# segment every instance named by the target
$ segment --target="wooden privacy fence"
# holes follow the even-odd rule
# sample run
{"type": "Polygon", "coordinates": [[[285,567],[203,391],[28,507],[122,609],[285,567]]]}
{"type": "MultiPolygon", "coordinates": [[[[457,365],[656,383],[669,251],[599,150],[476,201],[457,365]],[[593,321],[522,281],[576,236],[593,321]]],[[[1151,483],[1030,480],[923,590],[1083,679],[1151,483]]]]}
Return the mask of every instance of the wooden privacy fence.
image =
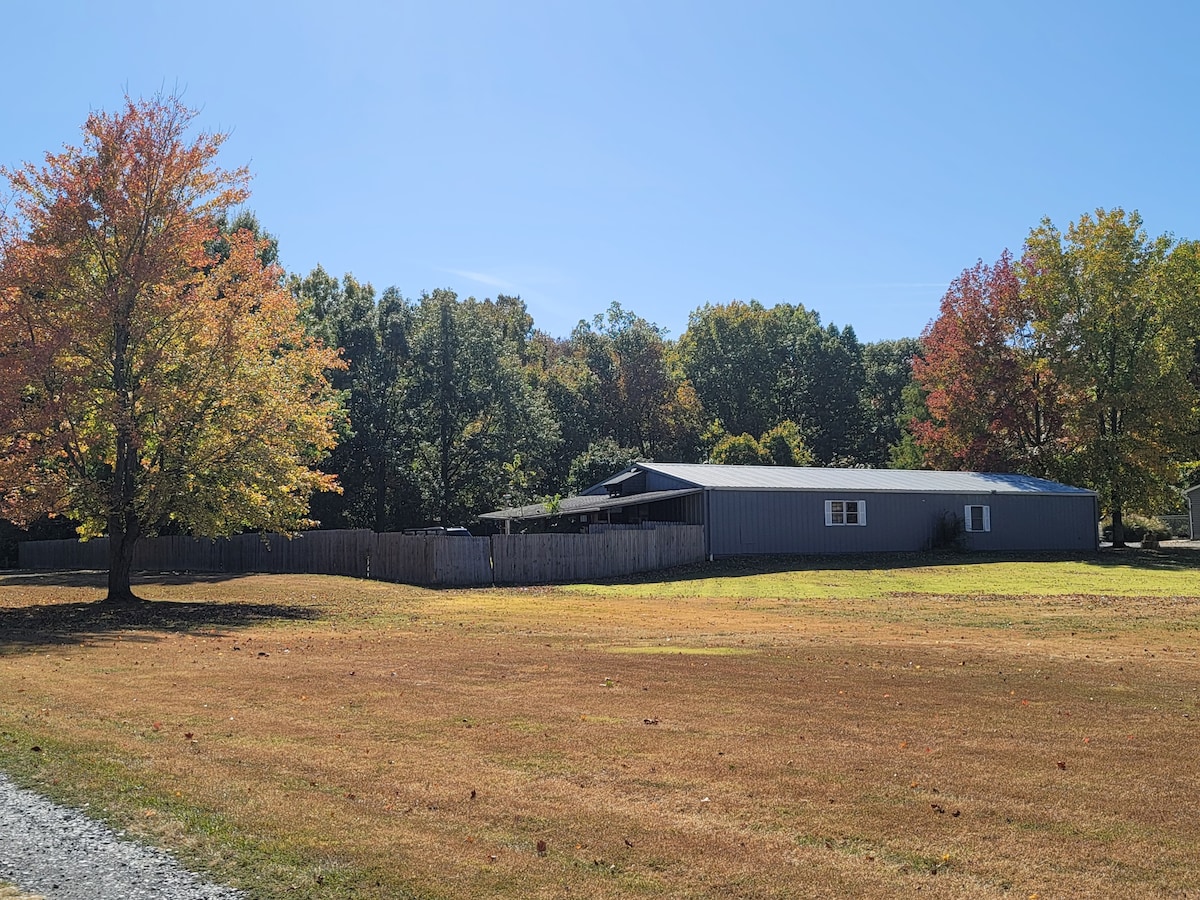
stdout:
{"type": "Polygon", "coordinates": [[[492,537],[493,578],[496,584],[545,583],[565,582],[614,577],[702,561],[704,557],[704,541],[702,525],[669,525],[645,529],[613,530],[582,534],[560,533],[512,535],[496,535],[492,537]]]}
{"type": "MultiPolygon", "coordinates": [[[[180,536],[145,538],[136,544],[133,565],[136,570],[229,573],[304,573],[339,575],[433,586],[477,586],[582,580],[620,576],[704,560],[703,527],[691,525],[667,525],[645,529],[587,534],[505,535],[482,537],[377,533],[366,530],[312,531],[293,536],[251,534],[213,540],[180,536]]],[[[100,538],[85,542],[64,540],[19,543],[19,566],[29,569],[105,569],[108,564],[108,539],[100,538]]]]}

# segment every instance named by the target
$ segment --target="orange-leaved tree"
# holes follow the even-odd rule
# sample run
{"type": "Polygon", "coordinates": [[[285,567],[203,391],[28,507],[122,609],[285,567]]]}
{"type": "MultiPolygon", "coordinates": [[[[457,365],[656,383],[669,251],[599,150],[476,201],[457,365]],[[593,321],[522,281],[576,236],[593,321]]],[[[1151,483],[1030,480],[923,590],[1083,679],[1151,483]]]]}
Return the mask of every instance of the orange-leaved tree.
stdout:
{"type": "Polygon", "coordinates": [[[120,113],[93,113],[85,124],[83,145],[47,155],[43,165],[1,170],[12,193],[0,223],[0,513],[20,523],[44,514],[67,515],[78,522],[81,537],[110,537],[108,601],[133,600],[129,579],[136,540],[163,530],[215,536],[246,530],[297,530],[305,525],[311,492],[337,488],[332,478],[313,468],[333,444],[338,404],[325,375],[339,357],[305,333],[279,267],[262,263],[262,245],[248,230],[219,236],[218,223],[247,197],[247,170],[224,170],[215,163],[225,134],[188,135],[195,113],[173,96],[126,101],[120,113]]]}

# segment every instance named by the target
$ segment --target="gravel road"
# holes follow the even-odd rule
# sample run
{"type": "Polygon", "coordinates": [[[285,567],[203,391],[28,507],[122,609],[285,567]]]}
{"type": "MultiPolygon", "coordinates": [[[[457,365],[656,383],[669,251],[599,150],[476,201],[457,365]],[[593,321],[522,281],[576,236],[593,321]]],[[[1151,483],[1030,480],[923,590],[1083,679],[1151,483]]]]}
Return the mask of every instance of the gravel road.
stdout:
{"type": "Polygon", "coordinates": [[[44,898],[48,900],[242,900],[241,892],[210,884],[182,868],[168,853],[141,845],[74,810],[59,806],[34,793],[17,787],[0,773],[0,898],[44,898]]]}

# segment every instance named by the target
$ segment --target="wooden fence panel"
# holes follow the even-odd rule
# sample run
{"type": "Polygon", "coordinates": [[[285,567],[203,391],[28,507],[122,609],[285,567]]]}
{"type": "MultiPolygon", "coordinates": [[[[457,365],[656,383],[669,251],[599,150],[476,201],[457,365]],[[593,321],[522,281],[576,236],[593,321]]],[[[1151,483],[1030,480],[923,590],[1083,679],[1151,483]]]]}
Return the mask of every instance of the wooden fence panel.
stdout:
{"type": "Polygon", "coordinates": [[[475,586],[491,584],[490,541],[487,537],[470,537],[384,533],[374,535],[374,545],[370,558],[370,577],[375,579],[435,586],[475,586]]]}
{"type": "Polygon", "coordinates": [[[688,526],[682,527],[660,528],[656,530],[658,536],[656,568],[664,569],[701,562],[705,559],[704,531],[702,526],[688,526]]]}
{"type": "Polygon", "coordinates": [[[433,537],[431,546],[433,551],[431,580],[423,583],[440,586],[490,586],[493,582],[491,559],[491,540],[487,537],[475,537],[455,536],[439,539],[433,537]]]}
{"type": "Polygon", "coordinates": [[[375,535],[369,558],[369,577],[374,579],[398,582],[417,582],[416,579],[424,575],[427,568],[426,563],[425,539],[421,536],[407,536],[395,533],[383,533],[375,535]]]}
{"type": "Polygon", "coordinates": [[[108,538],[97,538],[86,542],[75,540],[53,540],[26,542],[18,542],[18,564],[20,568],[41,569],[108,569],[108,538]]]}
{"type": "MultiPolygon", "coordinates": [[[[314,531],[294,536],[250,534],[212,540],[179,536],[142,539],[135,549],[134,568],[146,571],[305,573],[340,575],[433,586],[480,586],[493,584],[554,583],[610,578],[697,562],[704,559],[703,527],[691,525],[659,525],[645,528],[612,529],[586,534],[542,534],[453,537],[434,535],[377,534],[364,530],[314,531]]],[[[45,569],[107,568],[108,540],[103,538],[90,541],[43,541],[19,543],[19,563],[22,568],[45,569]]]]}
{"type": "Polygon", "coordinates": [[[609,530],[587,534],[495,535],[492,540],[494,578],[497,584],[552,583],[609,578],[701,561],[705,558],[702,526],[667,525],[648,529],[609,530]]]}

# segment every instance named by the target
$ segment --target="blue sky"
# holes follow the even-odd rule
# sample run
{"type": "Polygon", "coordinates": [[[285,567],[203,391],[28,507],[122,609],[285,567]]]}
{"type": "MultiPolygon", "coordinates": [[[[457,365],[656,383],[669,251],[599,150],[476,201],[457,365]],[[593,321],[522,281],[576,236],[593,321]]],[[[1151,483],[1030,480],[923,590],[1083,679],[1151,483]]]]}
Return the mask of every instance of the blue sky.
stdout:
{"type": "Polygon", "coordinates": [[[441,286],[480,297],[510,292],[524,297],[538,327],[559,336],[615,301],[680,335],[695,307],[735,299],[799,302],[866,341],[917,335],[931,318],[949,281],[978,258],[991,262],[1047,215],[1060,226],[1097,207],[1139,208],[1150,232],[1200,239],[1200,183],[1197,179],[1200,14],[1186,3],[760,2],[298,2],[197,4],[65,1],[6,9],[3,46],[6,89],[0,93],[0,163],[11,166],[76,141],[89,109],[117,109],[123,96],[181,89],[205,130],[230,130],[223,162],[249,165],[255,175],[250,206],[280,242],[283,264],[301,274],[317,265],[414,296],[441,286]]]}

